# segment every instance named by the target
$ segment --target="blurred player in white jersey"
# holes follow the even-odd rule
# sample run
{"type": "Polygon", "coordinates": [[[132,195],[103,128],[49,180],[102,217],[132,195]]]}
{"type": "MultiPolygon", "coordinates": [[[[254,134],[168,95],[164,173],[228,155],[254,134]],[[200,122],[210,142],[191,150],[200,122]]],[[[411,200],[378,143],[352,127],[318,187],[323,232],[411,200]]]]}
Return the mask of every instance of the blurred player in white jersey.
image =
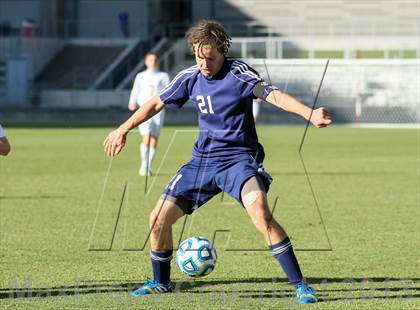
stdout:
{"type": "Polygon", "coordinates": [[[6,156],[10,152],[11,148],[10,144],[8,140],[5,135],[5,134],[1,125],[0,126],[0,155],[6,156]]]}
{"type": "MultiPolygon", "coordinates": [[[[159,60],[157,54],[150,52],[145,55],[145,64],[148,69],[137,74],[130,97],[128,107],[130,111],[134,111],[146,103],[150,99],[160,93],[160,91],[169,84],[169,77],[167,73],[158,70],[159,64],[159,60]]],[[[140,151],[141,163],[139,173],[142,176],[151,175],[151,165],[154,158],[158,140],[160,133],[160,128],[163,124],[164,120],[164,111],[162,111],[147,121],[139,125],[139,130],[142,137],[142,141],[140,145],[140,151]]]]}

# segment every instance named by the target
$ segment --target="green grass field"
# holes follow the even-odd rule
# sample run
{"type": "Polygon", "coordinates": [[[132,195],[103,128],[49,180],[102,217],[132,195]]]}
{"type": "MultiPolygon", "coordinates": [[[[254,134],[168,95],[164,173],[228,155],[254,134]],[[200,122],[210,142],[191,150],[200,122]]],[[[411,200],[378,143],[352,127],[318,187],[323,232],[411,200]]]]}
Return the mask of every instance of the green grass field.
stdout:
{"type": "MultiPolygon", "coordinates": [[[[255,230],[243,209],[229,197],[218,196],[192,216],[178,222],[173,229],[175,241],[199,234],[213,239],[215,230],[226,230],[216,234],[215,245],[220,256],[215,270],[210,276],[193,281],[183,275],[173,262],[173,280],[180,291],[173,294],[132,298],[128,292],[151,273],[147,243],[147,217],[161,191],[182,163],[189,158],[192,144],[197,134],[192,127],[164,127],[154,168],[158,175],[148,180],[148,190],[145,194],[145,180],[138,176],[138,133],[131,132],[124,153],[110,161],[103,152],[101,144],[109,129],[73,128],[5,128],[14,148],[9,156],[0,160],[0,221],[1,245],[0,308],[69,309],[92,308],[183,309],[197,307],[209,309],[266,309],[297,308],[291,289],[277,263],[268,252],[262,238],[255,230]],[[125,184],[127,185],[123,201],[121,201],[125,184]]],[[[360,129],[338,126],[320,130],[310,127],[303,152],[322,217],[317,211],[297,152],[303,127],[259,126],[258,132],[267,154],[264,168],[275,178],[268,198],[272,206],[277,196],[275,216],[289,232],[306,278],[318,291],[319,303],[309,306],[313,309],[418,309],[420,304],[419,175],[419,129],[360,129]]]]}

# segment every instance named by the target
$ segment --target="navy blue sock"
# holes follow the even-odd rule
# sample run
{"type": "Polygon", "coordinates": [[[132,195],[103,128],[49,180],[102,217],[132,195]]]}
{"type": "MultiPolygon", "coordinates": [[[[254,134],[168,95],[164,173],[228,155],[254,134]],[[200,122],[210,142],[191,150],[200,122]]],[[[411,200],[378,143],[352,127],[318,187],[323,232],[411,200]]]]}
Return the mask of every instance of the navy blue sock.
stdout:
{"type": "Polygon", "coordinates": [[[170,280],[171,260],[173,251],[171,250],[169,251],[162,252],[150,251],[151,260],[153,269],[154,279],[154,280],[158,282],[166,285],[169,284],[170,280]]]}
{"type": "Polygon", "coordinates": [[[285,237],[287,238],[277,244],[269,245],[269,249],[282,267],[288,278],[291,283],[296,286],[304,281],[298,262],[295,255],[289,237],[285,237]]]}

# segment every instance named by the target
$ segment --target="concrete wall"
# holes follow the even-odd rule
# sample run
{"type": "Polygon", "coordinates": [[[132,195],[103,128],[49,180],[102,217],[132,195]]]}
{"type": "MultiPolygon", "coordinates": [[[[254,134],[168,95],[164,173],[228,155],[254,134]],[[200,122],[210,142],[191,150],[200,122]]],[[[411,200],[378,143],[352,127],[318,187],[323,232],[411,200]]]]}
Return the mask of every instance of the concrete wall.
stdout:
{"type": "Polygon", "coordinates": [[[119,13],[123,11],[128,12],[129,16],[129,25],[130,37],[138,37],[145,40],[149,39],[149,33],[151,10],[151,0],[73,0],[70,7],[70,0],[0,0],[0,23],[9,23],[12,28],[12,35],[16,35],[20,32],[22,21],[29,18],[34,20],[36,24],[36,29],[35,34],[38,36],[47,37],[79,37],[90,38],[94,37],[98,38],[103,37],[112,38],[124,37],[121,27],[119,17],[119,13]]]}
{"type": "Polygon", "coordinates": [[[20,28],[22,21],[28,18],[32,19],[39,23],[41,14],[40,9],[40,0],[0,0],[0,22],[10,22],[12,27],[16,28],[20,28]]]}
{"type": "Polygon", "coordinates": [[[242,23],[250,21],[271,27],[283,35],[310,35],[332,33],[341,34],[356,33],[368,35],[372,33],[390,35],[396,35],[414,33],[419,34],[420,4],[419,0],[385,0],[365,1],[343,0],[234,0],[194,0],[192,4],[193,20],[205,18],[214,18],[226,24],[233,23],[242,23]]]}
{"type": "Polygon", "coordinates": [[[15,38],[0,37],[0,60],[4,61],[10,56],[27,56],[31,58],[32,66],[32,75],[36,76],[44,67],[64,45],[64,41],[59,39],[51,38],[15,38]]]}
{"type": "Polygon", "coordinates": [[[125,11],[129,13],[129,25],[130,35],[144,39],[148,38],[149,28],[149,17],[150,13],[148,0],[139,0],[135,1],[129,0],[79,0],[78,7],[78,31],[80,37],[123,37],[118,16],[121,11],[125,11]]]}
{"type": "Polygon", "coordinates": [[[64,108],[84,108],[88,109],[93,108],[109,108],[114,107],[116,108],[121,107],[125,107],[128,103],[130,92],[128,91],[81,91],[59,90],[43,90],[41,93],[41,101],[43,107],[64,108]]]}

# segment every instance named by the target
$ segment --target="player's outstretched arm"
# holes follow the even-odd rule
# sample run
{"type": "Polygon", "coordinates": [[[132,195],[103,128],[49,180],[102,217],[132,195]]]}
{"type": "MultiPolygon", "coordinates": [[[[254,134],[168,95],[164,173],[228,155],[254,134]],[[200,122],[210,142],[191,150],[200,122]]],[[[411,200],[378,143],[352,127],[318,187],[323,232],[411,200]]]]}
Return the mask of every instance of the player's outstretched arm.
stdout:
{"type": "Polygon", "coordinates": [[[115,130],[110,133],[106,138],[103,143],[104,149],[108,156],[114,156],[120,153],[125,145],[127,135],[130,130],[142,123],[146,121],[161,111],[166,105],[160,100],[159,94],[151,99],[143,106],[139,109],[126,121],[115,130]]]}
{"type": "Polygon", "coordinates": [[[321,107],[313,110],[302,103],[293,97],[289,95],[278,90],[274,90],[267,96],[266,101],[284,110],[301,116],[312,123],[315,127],[320,128],[325,127],[332,123],[332,119],[329,111],[325,108],[321,107]]]}

